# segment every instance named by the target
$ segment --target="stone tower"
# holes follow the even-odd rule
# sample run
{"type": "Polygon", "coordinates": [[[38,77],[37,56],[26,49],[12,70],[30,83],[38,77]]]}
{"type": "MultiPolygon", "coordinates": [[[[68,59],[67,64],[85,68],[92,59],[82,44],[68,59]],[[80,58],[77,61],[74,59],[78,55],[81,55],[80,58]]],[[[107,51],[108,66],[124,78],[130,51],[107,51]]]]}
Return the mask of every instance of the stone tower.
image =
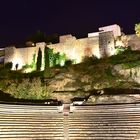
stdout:
{"type": "Polygon", "coordinates": [[[112,31],[107,31],[109,32],[100,32],[99,35],[99,44],[100,56],[103,57],[112,56],[110,55],[114,54],[115,49],[114,36],[112,31]]]}

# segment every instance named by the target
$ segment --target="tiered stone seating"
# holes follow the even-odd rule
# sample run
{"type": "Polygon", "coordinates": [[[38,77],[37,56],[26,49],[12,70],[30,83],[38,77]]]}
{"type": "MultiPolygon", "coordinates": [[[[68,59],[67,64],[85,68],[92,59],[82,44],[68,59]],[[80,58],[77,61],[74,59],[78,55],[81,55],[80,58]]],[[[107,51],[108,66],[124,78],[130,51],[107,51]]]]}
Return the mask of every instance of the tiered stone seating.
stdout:
{"type": "MultiPolygon", "coordinates": [[[[77,106],[73,106],[73,113],[66,114],[64,113],[59,113],[58,106],[46,106],[20,105],[0,104],[0,140],[58,140],[140,140],[140,104],[127,104],[111,105],[77,106]]],[[[68,105],[65,105],[63,110],[67,112],[68,105]]]]}
{"type": "Polygon", "coordinates": [[[138,139],[138,134],[140,129],[140,104],[124,104],[120,105],[108,105],[88,106],[75,106],[74,108],[74,112],[69,115],[69,140],[90,140],[88,139],[97,140],[134,140],[139,139],[140,137],[138,139]]]}
{"type": "Polygon", "coordinates": [[[59,140],[64,139],[63,132],[63,115],[62,113],[58,113],[58,107],[56,106],[41,106],[21,105],[16,105],[0,104],[0,140],[37,140],[41,139],[50,140],[59,140]]]}

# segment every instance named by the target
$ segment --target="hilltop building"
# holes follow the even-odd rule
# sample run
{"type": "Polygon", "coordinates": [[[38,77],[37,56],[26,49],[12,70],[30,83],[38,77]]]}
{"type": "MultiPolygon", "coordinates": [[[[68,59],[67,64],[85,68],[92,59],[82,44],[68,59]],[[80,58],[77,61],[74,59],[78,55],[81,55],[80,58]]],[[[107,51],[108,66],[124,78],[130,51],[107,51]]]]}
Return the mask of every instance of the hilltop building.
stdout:
{"type": "MultiPolygon", "coordinates": [[[[61,54],[65,54],[65,55],[68,60],[74,60],[76,64],[77,63],[80,63],[84,57],[93,55],[99,58],[114,55],[115,53],[115,48],[116,44],[120,46],[122,42],[118,40],[116,43],[117,38],[121,36],[121,29],[119,25],[115,24],[113,25],[102,27],[100,27],[98,32],[88,33],[88,36],[85,38],[78,39],[70,34],[68,35],[64,35],[59,37],[59,43],[55,44],[50,44],[48,45],[44,42],[40,42],[35,44],[29,43],[28,44],[29,47],[17,48],[15,47],[17,46],[10,46],[5,48],[4,63],[12,62],[13,64],[13,71],[15,68],[16,64],[18,64],[18,69],[20,69],[25,65],[29,65],[31,64],[33,60],[33,55],[36,62],[39,48],[41,49],[42,53],[42,71],[44,68],[44,49],[46,46],[51,49],[53,49],[54,54],[55,53],[59,52],[61,54]]],[[[133,49],[137,49],[140,50],[140,38],[139,38],[135,35],[128,35],[123,39],[126,43],[127,41],[127,46],[131,46],[133,49]],[[130,38],[129,39],[129,40],[126,39],[130,38]]]]}
{"type": "MultiPolygon", "coordinates": [[[[76,37],[71,35],[72,34],[60,36],[59,41],[59,42],[60,43],[47,45],[47,44],[43,42],[39,43],[34,44],[36,45],[31,45],[31,47],[17,48],[14,46],[6,47],[5,50],[5,54],[4,63],[11,62],[13,63],[13,71],[15,68],[16,64],[18,64],[18,69],[21,69],[24,65],[28,64],[29,66],[32,62],[33,56],[34,54],[36,56],[36,60],[39,47],[43,53],[45,48],[46,46],[49,48],[53,49],[54,52],[58,52],[61,54],[65,54],[67,58],[67,59],[74,60],[75,60],[76,63],[80,63],[85,56],[91,56],[93,55],[99,58],[106,56],[110,56],[114,54],[115,52],[115,44],[114,40],[116,37],[121,35],[121,30],[119,26],[115,24],[116,25],[112,25],[104,27],[99,28],[99,31],[94,33],[89,33],[87,38],[76,39],[76,37]]],[[[44,63],[44,53],[43,54],[42,52],[42,63],[44,63]]]]}

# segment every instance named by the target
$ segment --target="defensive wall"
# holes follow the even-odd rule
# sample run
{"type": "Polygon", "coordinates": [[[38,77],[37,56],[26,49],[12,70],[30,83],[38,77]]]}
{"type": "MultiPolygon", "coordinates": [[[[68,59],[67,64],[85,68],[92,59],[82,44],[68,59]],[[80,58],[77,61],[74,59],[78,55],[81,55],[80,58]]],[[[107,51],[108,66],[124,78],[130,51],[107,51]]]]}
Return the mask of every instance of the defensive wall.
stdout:
{"type": "MultiPolygon", "coordinates": [[[[53,51],[57,53],[58,52],[61,54],[65,54],[67,59],[74,60],[75,60],[76,63],[80,63],[85,56],[91,56],[93,55],[99,58],[106,56],[110,56],[114,54],[115,52],[115,39],[122,34],[119,26],[115,24],[113,25],[107,26],[99,28],[99,31],[97,32],[89,33],[88,36],[89,37],[78,39],[74,36],[70,35],[72,34],[60,36],[59,41],[59,42],[60,43],[47,45],[47,44],[43,42],[37,43],[34,46],[21,48],[16,48],[15,46],[7,47],[5,49],[5,58],[4,63],[11,62],[13,63],[13,70],[15,69],[15,65],[18,64],[18,69],[19,69],[23,68],[21,67],[27,64],[29,65],[31,64],[33,60],[33,56],[35,55],[35,61],[36,61],[39,47],[42,50],[40,51],[44,52],[44,48],[47,46],[49,48],[53,49],[53,51]]],[[[42,54],[42,60],[44,60],[44,53],[43,52],[42,54]]],[[[44,61],[41,62],[44,63],[44,61]]]]}

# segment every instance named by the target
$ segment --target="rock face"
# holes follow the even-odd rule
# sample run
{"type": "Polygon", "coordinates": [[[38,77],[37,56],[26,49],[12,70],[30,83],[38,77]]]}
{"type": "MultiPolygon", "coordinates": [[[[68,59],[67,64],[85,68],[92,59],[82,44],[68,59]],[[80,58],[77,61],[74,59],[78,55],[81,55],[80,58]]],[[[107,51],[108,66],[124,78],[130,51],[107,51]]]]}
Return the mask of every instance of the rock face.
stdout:
{"type": "Polygon", "coordinates": [[[140,66],[135,67],[131,68],[125,68],[123,64],[119,65],[114,66],[113,70],[115,70],[113,71],[119,73],[119,74],[124,76],[129,79],[132,80],[137,83],[140,84],[140,66]]]}
{"type": "Polygon", "coordinates": [[[49,88],[50,88],[54,91],[74,91],[78,90],[79,87],[75,84],[72,83],[76,83],[76,81],[75,77],[74,77],[70,74],[61,73],[58,75],[53,79],[49,82],[49,88]]]}
{"type": "Polygon", "coordinates": [[[131,46],[132,50],[140,50],[140,39],[137,35],[133,34],[134,35],[127,35],[130,39],[129,38],[128,45],[129,46],[131,46]]]}
{"type": "MultiPolygon", "coordinates": [[[[97,90],[97,91],[101,90],[105,88],[119,88],[117,87],[124,88],[131,88],[135,87],[135,83],[136,83],[140,84],[140,67],[135,67],[130,69],[126,69],[123,65],[116,65],[111,67],[109,66],[97,66],[99,65],[86,67],[81,67],[81,65],[78,65],[78,71],[76,67],[71,67],[59,73],[47,83],[48,88],[50,88],[53,92],[52,97],[56,99],[61,100],[67,103],[69,102],[70,103],[72,98],[78,97],[82,97],[85,98],[90,95],[90,91],[97,90]]],[[[125,95],[124,97],[119,95],[104,95],[100,96],[93,96],[87,101],[99,104],[97,103],[101,103],[118,102],[120,99],[120,102],[131,102],[132,100],[132,96],[127,96],[125,95]]]]}
{"type": "Polygon", "coordinates": [[[117,95],[113,94],[115,95],[100,95],[98,96],[94,95],[90,96],[87,102],[85,103],[88,104],[106,104],[121,103],[132,103],[139,102],[140,100],[140,95],[138,94],[123,94],[117,95]]]}

